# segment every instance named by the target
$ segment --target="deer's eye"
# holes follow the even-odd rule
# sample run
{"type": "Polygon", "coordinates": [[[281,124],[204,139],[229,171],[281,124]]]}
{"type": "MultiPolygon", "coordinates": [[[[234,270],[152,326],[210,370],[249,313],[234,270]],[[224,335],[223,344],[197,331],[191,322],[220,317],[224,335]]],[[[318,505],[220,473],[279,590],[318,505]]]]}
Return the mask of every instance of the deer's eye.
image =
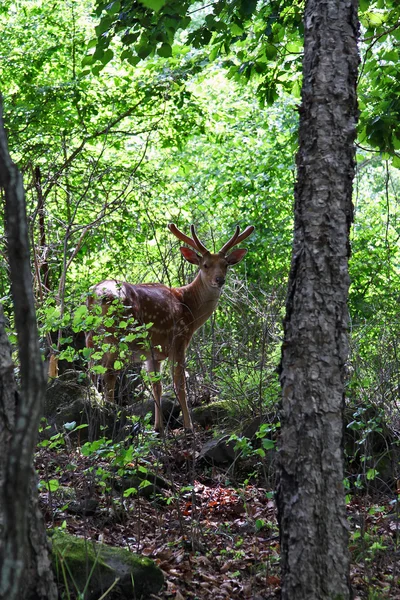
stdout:
{"type": "Polygon", "coordinates": [[[206,264],[203,264],[204,269],[208,269],[208,267],[209,269],[208,264],[204,263],[206,264]]]}

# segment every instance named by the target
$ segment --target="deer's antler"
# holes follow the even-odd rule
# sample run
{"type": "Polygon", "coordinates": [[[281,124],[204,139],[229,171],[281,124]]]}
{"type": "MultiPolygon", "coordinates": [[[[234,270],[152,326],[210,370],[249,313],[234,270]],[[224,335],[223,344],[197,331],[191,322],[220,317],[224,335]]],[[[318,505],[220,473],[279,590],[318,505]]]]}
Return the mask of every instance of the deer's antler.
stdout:
{"type": "Polygon", "coordinates": [[[191,225],[191,232],[193,237],[191,238],[186,235],[177,228],[175,224],[170,223],[168,226],[169,229],[178,239],[192,247],[194,249],[198,251],[203,255],[208,252],[207,248],[204,246],[197,236],[195,230],[194,225],[191,225]]]}
{"type": "Polygon", "coordinates": [[[253,226],[248,226],[239,236],[240,229],[238,225],[234,234],[228,242],[223,246],[219,252],[219,254],[225,254],[233,247],[237,245],[242,241],[248,237],[254,231],[255,227],[253,226]]]}

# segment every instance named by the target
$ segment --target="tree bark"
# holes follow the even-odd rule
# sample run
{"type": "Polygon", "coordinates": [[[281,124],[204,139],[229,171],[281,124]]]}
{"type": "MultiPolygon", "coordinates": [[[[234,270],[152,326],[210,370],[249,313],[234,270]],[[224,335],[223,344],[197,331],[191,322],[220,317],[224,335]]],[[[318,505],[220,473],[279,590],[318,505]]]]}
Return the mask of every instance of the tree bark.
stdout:
{"type": "Polygon", "coordinates": [[[51,570],[44,524],[38,511],[37,491],[33,474],[33,459],[45,388],[44,370],[40,355],[30,267],[28,233],[22,177],[9,155],[3,123],[0,102],[0,185],[4,190],[6,205],[6,226],[15,322],[18,336],[21,388],[17,394],[9,344],[5,331],[4,314],[0,310],[0,600],[53,600],[58,597],[51,570]]]}
{"type": "Polygon", "coordinates": [[[277,500],[281,540],[282,600],[313,600],[346,599],[350,597],[349,574],[348,537],[343,484],[343,448],[344,368],[348,353],[347,336],[348,321],[347,306],[348,286],[349,232],[353,216],[352,189],[357,112],[356,84],[358,61],[357,39],[358,35],[357,0],[306,0],[305,19],[302,102],[300,109],[299,151],[297,157],[297,182],[295,192],[295,217],[293,250],[286,305],[281,363],[282,409],[277,500]]]}

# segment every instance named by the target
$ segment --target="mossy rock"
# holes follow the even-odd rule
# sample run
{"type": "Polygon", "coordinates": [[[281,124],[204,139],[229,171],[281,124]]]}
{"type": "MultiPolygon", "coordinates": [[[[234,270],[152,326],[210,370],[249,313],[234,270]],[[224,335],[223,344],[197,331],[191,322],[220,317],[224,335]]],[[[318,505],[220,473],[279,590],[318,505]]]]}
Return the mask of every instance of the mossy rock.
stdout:
{"type": "Polygon", "coordinates": [[[98,600],[108,589],[113,588],[103,597],[109,600],[117,599],[136,600],[145,600],[158,593],[164,584],[163,574],[151,559],[132,553],[126,549],[104,545],[79,538],[57,530],[51,533],[53,567],[59,585],[67,585],[70,592],[82,592],[86,589],[85,600],[98,600]],[[65,573],[66,582],[63,573],[65,573]]]}
{"type": "Polygon", "coordinates": [[[194,422],[198,424],[202,427],[213,426],[220,423],[225,420],[229,418],[229,412],[228,408],[225,403],[226,402],[216,401],[202,406],[198,406],[192,409],[192,418],[194,422]]]}

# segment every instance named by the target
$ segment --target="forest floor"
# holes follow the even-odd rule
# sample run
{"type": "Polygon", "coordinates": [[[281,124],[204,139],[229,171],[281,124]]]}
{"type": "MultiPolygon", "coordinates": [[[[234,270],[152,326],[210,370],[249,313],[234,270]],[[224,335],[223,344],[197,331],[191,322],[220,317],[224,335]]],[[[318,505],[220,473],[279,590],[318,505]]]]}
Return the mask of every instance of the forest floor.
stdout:
{"type": "MultiPolygon", "coordinates": [[[[279,537],[272,484],[262,468],[259,457],[254,456],[229,468],[216,468],[196,460],[201,445],[213,435],[203,430],[190,439],[179,429],[154,445],[154,437],[142,436],[135,449],[96,443],[79,448],[61,439],[38,450],[36,464],[40,480],[40,503],[48,528],[62,527],[70,533],[87,539],[125,548],[152,558],[164,573],[165,587],[154,599],[272,600],[280,596],[279,537]],[[140,490],[137,480],[132,486],[131,473],[138,469],[146,480],[155,471],[162,479],[140,490]]],[[[350,528],[351,580],[355,599],[400,599],[399,522],[393,495],[360,492],[349,500],[348,513],[350,528]]]]}

